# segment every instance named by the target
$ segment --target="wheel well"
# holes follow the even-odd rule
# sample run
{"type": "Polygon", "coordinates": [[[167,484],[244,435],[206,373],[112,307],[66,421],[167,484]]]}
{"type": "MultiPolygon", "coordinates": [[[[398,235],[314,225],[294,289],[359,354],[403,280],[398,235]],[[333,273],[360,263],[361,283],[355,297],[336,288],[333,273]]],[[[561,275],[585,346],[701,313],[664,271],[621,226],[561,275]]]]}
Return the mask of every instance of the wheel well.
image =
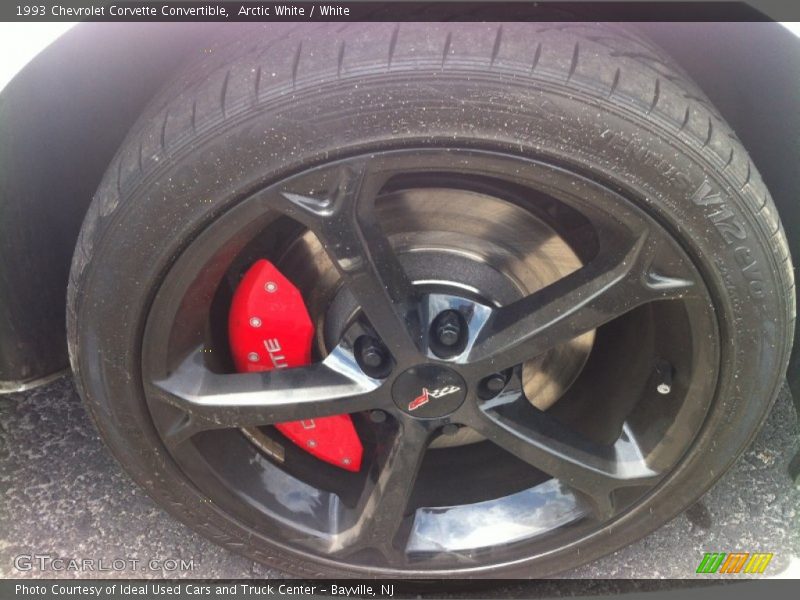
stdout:
{"type": "Polygon", "coordinates": [[[210,26],[181,24],[85,23],[72,28],[29,63],[0,93],[0,256],[0,344],[0,392],[20,389],[68,366],[65,330],[65,297],[71,259],[83,218],[104,172],[131,125],[158,88],[192,52],[199,51],[210,26]]]}
{"type": "MultiPolygon", "coordinates": [[[[0,94],[0,190],[0,255],[13,258],[0,262],[0,388],[11,389],[68,367],[64,310],[70,262],[83,217],[104,172],[133,122],[153,95],[186,60],[206,51],[206,41],[226,25],[214,24],[114,24],[84,23],[73,28],[33,60],[0,94]]],[[[774,197],[786,229],[794,259],[800,261],[800,207],[795,200],[800,194],[800,115],[795,108],[800,104],[800,40],[776,23],[643,23],[632,25],[663,47],[698,81],[743,142],[774,197]]],[[[800,357],[796,356],[789,373],[800,375],[800,357]]]]}

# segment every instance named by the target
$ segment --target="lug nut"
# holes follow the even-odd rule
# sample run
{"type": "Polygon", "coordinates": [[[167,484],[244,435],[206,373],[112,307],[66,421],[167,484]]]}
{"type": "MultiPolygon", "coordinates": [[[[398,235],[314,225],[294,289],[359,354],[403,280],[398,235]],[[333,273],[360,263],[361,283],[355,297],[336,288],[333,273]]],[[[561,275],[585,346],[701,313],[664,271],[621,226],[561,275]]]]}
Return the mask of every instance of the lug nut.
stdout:
{"type": "Polygon", "coordinates": [[[429,330],[429,348],[436,356],[446,359],[454,357],[464,351],[467,341],[467,321],[457,310],[449,309],[438,314],[433,321],[429,330]]]}
{"type": "Polygon", "coordinates": [[[499,373],[491,375],[485,379],[484,383],[487,390],[488,391],[496,394],[502,391],[506,384],[506,380],[504,376],[499,373]]]}
{"type": "Polygon", "coordinates": [[[498,372],[488,376],[481,381],[477,389],[478,396],[483,400],[488,400],[498,395],[505,387],[508,380],[507,373],[498,372]]]}
{"type": "Polygon", "coordinates": [[[365,372],[372,377],[380,378],[385,377],[390,369],[390,363],[388,353],[380,342],[368,335],[363,335],[356,340],[355,349],[355,354],[360,365],[365,372]]]}
{"type": "Polygon", "coordinates": [[[382,364],[383,360],[382,352],[380,350],[376,345],[369,345],[362,350],[361,357],[365,366],[373,368],[377,368],[382,364]]]}
{"type": "Polygon", "coordinates": [[[442,427],[442,434],[447,435],[453,435],[457,433],[459,429],[459,425],[452,423],[448,423],[442,427]]]}
{"type": "Polygon", "coordinates": [[[370,420],[374,423],[383,423],[386,419],[386,413],[380,410],[372,410],[369,414],[370,420]]]}
{"type": "Polygon", "coordinates": [[[461,337],[461,320],[457,312],[452,310],[448,310],[443,312],[436,318],[435,333],[438,340],[442,345],[449,347],[457,345],[461,337]]]}

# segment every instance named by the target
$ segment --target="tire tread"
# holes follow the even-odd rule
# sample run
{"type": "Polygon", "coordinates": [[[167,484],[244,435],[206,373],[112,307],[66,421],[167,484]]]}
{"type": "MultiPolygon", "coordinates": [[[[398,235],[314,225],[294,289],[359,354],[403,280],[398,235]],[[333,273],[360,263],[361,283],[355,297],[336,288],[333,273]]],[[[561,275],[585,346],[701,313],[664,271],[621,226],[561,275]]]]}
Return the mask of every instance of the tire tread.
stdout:
{"type": "MultiPolygon", "coordinates": [[[[762,179],[736,136],[704,94],[672,60],[661,53],[653,44],[622,28],[574,23],[550,24],[537,28],[529,24],[510,23],[489,27],[476,24],[456,35],[449,27],[430,26],[423,35],[404,24],[392,24],[385,38],[386,53],[374,48],[374,38],[364,35],[364,25],[348,23],[336,29],[329,24],[285,27],[271,39],[265,40],[263,28],[256,28],[250,35],[221,44],[214,54],[214,63],[202,62],[165,90],[149,105],[152,116],[162,123],[157,149],[146,143],[151,119],[142,119],[118,152],[123,156],[136,138],[145,152],[136,169],[125,168],[124,159],[117,159],[117,195],[143,179],[172,153],[196,144],[196,139],[222,122],[252,108],[253,100],[260,106],[318,80],[334,69],[337,79],[374,72],[391,72],[426,69],[434,63],[442,70],[488,67],[497,72],[531,80],[531,84],[556,82],[574,91],[613,103],[663,129],[665,124],[684,144],[692,146],[731,178],[731,186],[737,188],[780,262],[788,290],[795,276],[785,260],[789,250],[775,207],[762,179]],[[277,46],[294,46],[294,52],[269,52],[277,46]],[[312,42],[305,45],[303,33],[315,28],[312,42]],[[331,49],[326,54],[337,57],[333,66],[327,59],[324,45],[331,49]]],[[[101,216],[97,204],[87,213],[87,221],[101,216]]],[[[109,194],[104,181],[97,196],[109,194]]]]}

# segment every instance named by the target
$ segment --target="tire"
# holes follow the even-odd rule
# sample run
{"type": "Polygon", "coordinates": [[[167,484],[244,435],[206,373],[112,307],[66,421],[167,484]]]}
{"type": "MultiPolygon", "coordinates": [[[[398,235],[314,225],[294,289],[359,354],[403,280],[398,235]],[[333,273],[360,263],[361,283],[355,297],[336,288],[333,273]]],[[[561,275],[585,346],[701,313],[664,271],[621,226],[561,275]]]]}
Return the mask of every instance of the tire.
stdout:
{"type": "Polygon", "coordinates": [[[731,465],[752,439],[775,399],[787,365],[794,324],[794,283],[787,242],[770,194],[740,142],[697,86],[654,46],[612,26],[573,24],[403,24],[326,25],[242,29],[185,68],[151,103],[114,157],[86,216],[74,256],[68,294],[68,333],[71,362],[81,395],[102,437],[131,477],[171,514],[222,546],[282,570],[305,576],[414,576],[541,577],[585,563],[644,537],[696,501],[731,465]],[[389,150],[458,148],[511,155],[549,164],[604,185],[630,200],[672,234],[700,272],[712,302],[719,336],[717,377],[704,418],[688,450],[653,491],[589,534],[548,552],[460,568],[366,568],[362,563],[299,552],[277,542],[212,501],[173,459],[153,421],[142,377],[142,348],[148,315],[175,263],[215,220],[228,213],[256,190],[330,161],[389,150]]]}

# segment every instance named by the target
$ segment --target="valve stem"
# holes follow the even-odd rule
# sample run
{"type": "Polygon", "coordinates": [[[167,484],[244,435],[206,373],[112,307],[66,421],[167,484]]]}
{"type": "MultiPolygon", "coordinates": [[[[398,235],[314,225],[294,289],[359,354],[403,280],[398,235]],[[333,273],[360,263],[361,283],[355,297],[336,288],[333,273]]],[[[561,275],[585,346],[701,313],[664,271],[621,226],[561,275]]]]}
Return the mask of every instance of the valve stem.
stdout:
{"type": "Polygon", "coordinates": [[[659,394],[666,395],[671,392],[673,383],[673,366],[667,360],[659,360],[656,365],[657,385],[657,391],[659,394]]]}

